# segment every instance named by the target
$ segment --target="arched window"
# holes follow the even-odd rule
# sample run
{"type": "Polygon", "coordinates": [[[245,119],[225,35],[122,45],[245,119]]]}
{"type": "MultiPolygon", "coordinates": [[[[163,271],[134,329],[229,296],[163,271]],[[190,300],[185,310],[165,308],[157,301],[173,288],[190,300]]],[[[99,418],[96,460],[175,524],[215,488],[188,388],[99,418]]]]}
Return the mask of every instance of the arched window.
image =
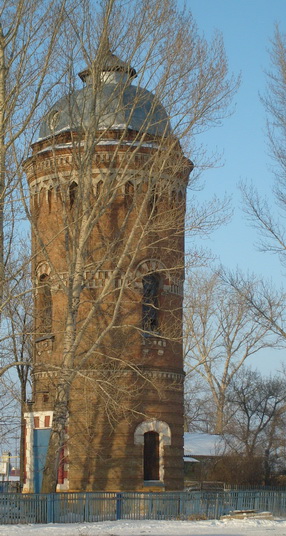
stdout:
{"type": "Polygon", "coordinates": [[[134,184],[130,181],[128,181],[125,185],[125,203],[127,208],[129,208],[132,204],[134,197],[134,184]]]}
{"type": "Polygon", "coordinates": [[[180,190],[172,190],[170,196],[170,207],[173,209],[178,209],[182,210],[184,207],[184,195],[182,191],[180,190]]]}
{"type": "Polygon", "coordinates": [[[48,212],[51,213],[52,207],[52,191],[53,190],[49,189],[47,194],[48,202],[48,212]]]}
{"type": "Polygon", "coordinates": [[[96,185],[96,196],[98,199],[101,195],[103,187],[103,182],[101,179],[96,185]]]}
{"type": "Polygon", "coordinates": [[[57,110],[52,110],[49,115],[48,119],[49,125],[51,131],[54,132],[58,124],[59,120],[60,112],[57,110]]]}
{"type": "Polygon", "coordinates": [[[34,217],[36,221],[39,216],[40,210],[40,205],[39,194],[37,193],[33,196],[32,200],[33,204],[33,217],[34,217]]]}
{"type": "Polygon", "coordinates": [[[43,334],[51,333],[52,329],[52,300],[50,283],[48,274],[42,274],[39,281],[38,296],[38,308],[39,328],[39,332],[43,334]]]}
{"type": "Polygon", "coordinates": [[[151,190],[150,195],[148,200],[148,204],[147,208],[148,216],[156,216],[158,211],[158,194],[156,191],[155,187],[154,186],[151,190]]]}
{"type": "Polygon", "coordinates": [[[158,310],[159,278],[157,274],[149,274],[144,276],[142,280],[143,291],[142,310],[142,327],[144,331],[149,332],[156,332],[158,329],[158,310]]]}
{"type": "Polygon", "coordinates": [[[78,191],[78,187],[77,183],[73,181],[70,185],[69,188],[69,197],[70,207],[71,209],[74,205],[76,201],[78,191]]]}
{"type": "Polygon", "coordinates": [[[134,444],[139,445],[143,447],[144,480],[157,480],[164,482],[164,448],[171,445],[171,431],[169,425],[165,422],[152,419],[154,420],[145,421],[141,422],[136,428],[134,432],[134,444]]]}
{"type": "Polygon", "coordinates": [[[144,434],[144,481],[159,480],[159,434],[154,431],[149,431],[144,434]]]}

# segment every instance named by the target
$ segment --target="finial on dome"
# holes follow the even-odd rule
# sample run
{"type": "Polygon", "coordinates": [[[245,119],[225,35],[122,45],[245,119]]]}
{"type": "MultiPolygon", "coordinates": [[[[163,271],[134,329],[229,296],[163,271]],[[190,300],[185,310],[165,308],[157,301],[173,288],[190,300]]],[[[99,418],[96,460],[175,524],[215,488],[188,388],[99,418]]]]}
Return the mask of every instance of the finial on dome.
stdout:
{"type": "MultiPolygon", "coordinates": [[[[123,61],[111,52],[109,36],[106,30],[102,35],[98,49],[97,56],[99,59],[102,58],[102,72],[114,72],[123,73],[127,74],[130,79],[137,77],[136,70],[132,67],[123,61]]],[[[88,77],[90,76],[90,68],[87,68],[84,70],[77,74],[83,82],[86,82],[88,77]]],[[[97,61],[97,59],[94,60],[97,61]]]]}

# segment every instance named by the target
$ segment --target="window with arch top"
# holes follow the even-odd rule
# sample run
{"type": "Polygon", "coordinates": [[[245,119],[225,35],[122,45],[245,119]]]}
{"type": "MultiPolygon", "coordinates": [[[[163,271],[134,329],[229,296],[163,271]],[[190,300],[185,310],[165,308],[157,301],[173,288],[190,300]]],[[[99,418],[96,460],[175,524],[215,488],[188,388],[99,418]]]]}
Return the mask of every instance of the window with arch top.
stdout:
{"type": "Polygon", "coordinates": [[[133,203],[135,190],[134,185],[131,181],[128,181],[125,185],[124,192],[125,190],[125,198],[124,196],[126,206],[129,208],[132,204],[133,203]]]}
{"type": "Polygon", "coordinates": [[[72,209],[75,204],[77,198],[78,192],[78,185],[74,180],[69,186],[69,198],[70,208],[72,209]]]}
{"type": "Polygon", "coordinates": [[[134,444],[143,447],[143,454],[142,467],[144,470],[144,481],[152,480],[164,482],[164,448],[171,445],[171,430],[169,425],[165,422],[154,419],[150,420],[141,422],[136,428],[134,432],[134,444]]]}
{"type": "Polygon", "coordinates": [[[158,212],[158,203],[159,197],[157,192],[156,191],[155,187],[152,187],[149,197],[148,202],[147,208],[148,216],[153,217],[151,216],[156,216],[158,212]]]}
{"type": "Polygon", "coordinates": [[[159,434],[154,431],[149,431],[144,434],[144,481],[159,481],[159,462],[160,458],[159,453],[159,434]]]}
{"type": "Polygon", "coordinates": [[[50,281],[48,274],[42,274],[39,279],[38,296],[38,319],[39,317],[38,331],[42,334],[46,334],[51,333],[52,329],[52,299],[50,281]]]}
{"type": "Polygon", "coordinates": [[[101,195],[103,190],[103,182],[101,179],[96,185],[96,189],[95,194],[98,199],[101,195]]]}
{"type": "Polygon", "coordinates": [[[154,273],[143,276],[142,282],[143,291],[142,306],[142,327],[145,332],[154,332],[158,331],[158,318],[159,296],[159,286],[160,280],[158,275],[154,273]]]}

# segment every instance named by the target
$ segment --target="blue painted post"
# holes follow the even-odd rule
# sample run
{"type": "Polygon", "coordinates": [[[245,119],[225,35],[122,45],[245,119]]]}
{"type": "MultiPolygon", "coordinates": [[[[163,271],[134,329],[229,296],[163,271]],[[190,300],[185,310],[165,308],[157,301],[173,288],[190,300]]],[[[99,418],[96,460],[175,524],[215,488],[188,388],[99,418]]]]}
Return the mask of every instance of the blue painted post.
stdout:
{"type": "Polygon", "coordinates": [[[219,513],[218,515],[219,509],[219,495],[220,494],[216,493],[215,502],[215,511],[214,515],[215,519],[219,519],[219,513]]]}
{"type": "Polygon", "coordinates": [[[84,513],[84,517],[83,521],[88,522],[89,522],[89,495],[87,492],[85,496],[84,513]]]}
{"type": "Polygon", "coordinates": [[[243,502],[244,492],[238,491],[237,496],[237,505],[236,509],[238,510],[242,510],[243,508],[243,502]]]}
{"type": "Polygon", "coordinates": [[[151,492],[147,495],[148,499],[148,519],[153,519],[153,493],[151,492]]]}
{"type": "Polygon", "coordinates": [[[47,500],[47,523],[54,523],[54,494],[50,493],[52,494],[47,494],[46,498],[47,500]]]}
{"type": "Polygon", "coordinates": [[[178,499],[179,503],[178,512],[179,518],[181,519],[185,517],[185,505],[184,494],[182,493],[180,493],[178,499]]]}
{"type": "Polygon", "coordinates": [[[258,511],[260,510],[261,496],[263,495],[259,492],[257,492],[256,494],[255,492],[254,501],[254,509],[258,511]]]}
{"type": "Polygon", "coordinates": [[[122,511],[122,493],[116,493],[116,520],[120,520],[121,519],[122,511]]]}

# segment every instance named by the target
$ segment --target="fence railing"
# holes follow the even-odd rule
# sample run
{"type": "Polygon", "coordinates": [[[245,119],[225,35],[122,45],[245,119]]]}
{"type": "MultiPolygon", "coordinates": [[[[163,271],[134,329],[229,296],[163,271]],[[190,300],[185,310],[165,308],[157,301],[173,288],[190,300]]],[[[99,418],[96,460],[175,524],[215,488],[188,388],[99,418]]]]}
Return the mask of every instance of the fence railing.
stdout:
{"type": "Polygon", "coordinates": [[[133,492],[111,493],[105,492],[38,494],[16,494],[12,493],[0,495],[0,524],[33,523],[57,523],[90,522],[121,519],[139,520],[150,519],[194,519],[198,518],[215,519],[234,510],[246,510],[269,511],[278,516],[286,516],[286,492],[274,491],[227,491],[215,493],[211,492],[198,491],[194,492],[139,493],[133,492]]]}
{"type": "Polygon", "coordinates": [[[286,491],[286,485],[272,485],[250,484],[232,484],[226,483],[222,481],[193,481],[185,481],[185,491],[211,491],[215,492],[224,491],[235,491],[233,490],[250,491],[286,491]]]}
{"type": "Polygon", "coordinates": [[[281,485],[277,486],[273,485],[268,485],[246,484],[231,484],[223,483],[224,490],[234,490],[255,491],[259,490],[260,491],[280,491],[278,492],[285,491],[286,493],[286,485],[281,485]]]}

